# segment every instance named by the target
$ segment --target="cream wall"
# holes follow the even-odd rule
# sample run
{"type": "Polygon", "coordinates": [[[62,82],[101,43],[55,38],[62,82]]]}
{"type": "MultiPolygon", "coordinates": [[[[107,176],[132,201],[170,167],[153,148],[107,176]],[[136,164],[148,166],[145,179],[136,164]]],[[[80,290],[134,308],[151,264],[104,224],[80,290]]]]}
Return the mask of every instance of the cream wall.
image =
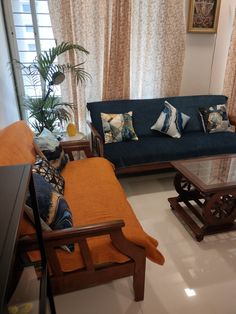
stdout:
{"type": "MultiPolygon", "coordinates": [[[[181,88],[180,95],[209,94],[221,94],[223,90],[224,75],[228,51],[232,29],[234,11],[236,7],[236,0],[221,0],[221,5],[218,28],[217,34],[207,34],[187,33],[186,38],[186,47],[185,58],[181,88]]],[[[187,22],[189,4],[189,0],[185,0],[186,6],[186,24],[187,22]]]]}
{"type": "Polygon", "coordinates": [[[1,68],[0,77],[0,129],[11,123],[17,120],[19,120],[19,116],[17,103],[15,91],[12,77],[10,73],[9,66],[8,61],[9,63],[9,56],[5,31],[3,20],[2,6],[0,2],[0,41],[1,45],[0,56],[0,70],[1,68]]]}

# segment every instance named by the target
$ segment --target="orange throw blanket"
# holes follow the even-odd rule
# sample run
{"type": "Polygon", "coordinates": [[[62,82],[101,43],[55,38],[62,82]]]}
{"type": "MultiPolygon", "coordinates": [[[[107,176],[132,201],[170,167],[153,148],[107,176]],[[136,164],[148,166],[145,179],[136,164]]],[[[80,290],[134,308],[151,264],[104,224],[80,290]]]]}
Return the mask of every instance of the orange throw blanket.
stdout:
{"type": "MultiPolygon", "coordinates": [[[[162,265],[164,262],[164,257],[157,249],[158,242],[154,239],[144,232],[131,207],[126,198],[125,193],[115,175],[113,167],[110,162],[103,158],[98,157],[74,161],[68,163],[62,173],[65,180],[65,191],[64,195],[72,211],[74,227],[120,219],[124,220],[125,226],[122,230],[127,239],[140,246],[145,248],[147,257],[154,262],[162,265]]],[[[23,121],[16,123],[1,131],[0,132],[0,165],[10,165],[22,163],[33,163],[35,158],[33,139],[32,133],[23,121]]],[[[109,236],[101,236],[88,239],[88,244],[91,251],[92,258],[95,265],[114,262],[122,263],[130,259],[114,247],[109,236]]],[[[62,270],[66,272],[78,269],[84,266],[80,253],[78,245],[76,245],[73,253],[64,252],[61,248],[57,250],[62,270]]],[[[31,234],[35,232],[33,227],[29,221],[25,219],[22,223],[21,234],[31,234]]],[[[32,252],[31,257],[34,260],[38,258],[37,252],[32,252]]]]}

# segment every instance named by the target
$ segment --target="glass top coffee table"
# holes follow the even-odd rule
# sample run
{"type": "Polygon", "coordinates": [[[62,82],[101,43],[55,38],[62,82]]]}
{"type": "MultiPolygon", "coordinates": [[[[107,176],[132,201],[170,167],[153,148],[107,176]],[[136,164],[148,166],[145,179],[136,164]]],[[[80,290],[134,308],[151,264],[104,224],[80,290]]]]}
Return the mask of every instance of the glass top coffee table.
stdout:
{"type": "Polygon", "coordinates": [[[203,240],[205,235],[236,229],[235,218],[236,220],[236,155],[224,155],[216,157],[197,158],[170,162],[177,171],[174,181],[175,188],[178,193],[177,197],[168,198],[172,209],[175,214],[179,219],[194,236],[199,241],[203,240]]]}

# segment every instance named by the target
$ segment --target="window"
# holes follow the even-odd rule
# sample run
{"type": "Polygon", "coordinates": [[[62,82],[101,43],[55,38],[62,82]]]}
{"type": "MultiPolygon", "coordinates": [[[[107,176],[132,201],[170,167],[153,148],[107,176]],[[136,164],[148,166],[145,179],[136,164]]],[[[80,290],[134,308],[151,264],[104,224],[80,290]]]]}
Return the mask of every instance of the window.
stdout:
{"type": "Polygon", "coordinates": [[[22,4],[23,12],[30,12],[30,5],[28,4],[22,4]]]}
{"type": "MultiPolygon", "coordinates": [[[[4,0],[4,10],[6,17],[8,31],[11,50],[12,58],[18,60],[28,66],[41,51],[48,51],[51,47],[55,46],[55,42],[52,29],[48,5],[48,0],[4,0]]],[[[17,90],[22,103],[22,105],[24,96],[39,97],[42,95],[42,88],[40,83],[35,88],[23,73],[19,73],[15,68],[16,83],[17,85],[17,90]]],[[[60,96],[60,88],[57,88],[56,95],[60,96]]],[[[23,112],[23,115],[27,118],[27,112],[23,112]]],[[[25,107],[21,106],[22,112],[25,107]]]]}
{"type": "Polygon", "coordinates": [[[28,47],[29,51],[36,51],[36,47],[35,43],[28,43],[28,47]]]}
{"type": "Polygon", "coordinates": [[[31,33],[33,33],[33,26],[26,26],[26,32],[31,33]]]}

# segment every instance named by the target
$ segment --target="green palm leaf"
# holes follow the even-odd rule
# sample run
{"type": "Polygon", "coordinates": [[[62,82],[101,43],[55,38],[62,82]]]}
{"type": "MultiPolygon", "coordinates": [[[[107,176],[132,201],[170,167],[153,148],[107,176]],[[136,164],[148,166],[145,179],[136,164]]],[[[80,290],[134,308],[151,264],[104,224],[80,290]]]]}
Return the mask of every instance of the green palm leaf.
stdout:
{"type": "Polygon", "coordinates": [[[59,98],[54,95],[50,95],[53,90],[53,74],[60,72],[64,74],[68,72],[72,74],[78,84],[80,82],[82,83],[88,79],[91,79],[90,74],[83,69],[84,62],[77,64],[73,64],[69,63],[61,64],[56,63],[57,58],[61,55],[70,51],[77,53],[90,54],[86,49],[79,45],[68,42],[63,42],[50,49],[41,53],[34,59],[31,65],[27,66],[21,62],[16,60],[13,60],[29,81],[30,85],[36,87],[42,85],[42,97],[33,98],[27,97],[25,100],[25,106],[29,113],[30,123],[35,130],[40,133],[45,127],[52,131],[54,128],[57,122],[69,121],[71,119],[71,115],[70,111],[75,107],[73,104],[62,102],[59,98]]]}
{"type": "MultiPolygon", "coordinates": [[[[36,59],[34,63],[35,68],[36,68],[44,80],[50,82],[52,76],[58,69],[57,65],[55,64],[54,63],[57,57],[67,52],[72,50],[76,52],[76,51],[88,54],[89,52],[81,46],[77,44],[63,42],[57,46],[52,48],[47,52],[42,52],[36,59]]],[[[84,72],[88,73],[81,68],[81,79],[79,73],[76,76],[77,81],[83,81],[84,79],[84,72]]],[[[68,70],[73,69],[74,65],[69,65],[72,67],[68,67],[67,65],[61,65],[64,74],[64,70],[68,70]]]]}

